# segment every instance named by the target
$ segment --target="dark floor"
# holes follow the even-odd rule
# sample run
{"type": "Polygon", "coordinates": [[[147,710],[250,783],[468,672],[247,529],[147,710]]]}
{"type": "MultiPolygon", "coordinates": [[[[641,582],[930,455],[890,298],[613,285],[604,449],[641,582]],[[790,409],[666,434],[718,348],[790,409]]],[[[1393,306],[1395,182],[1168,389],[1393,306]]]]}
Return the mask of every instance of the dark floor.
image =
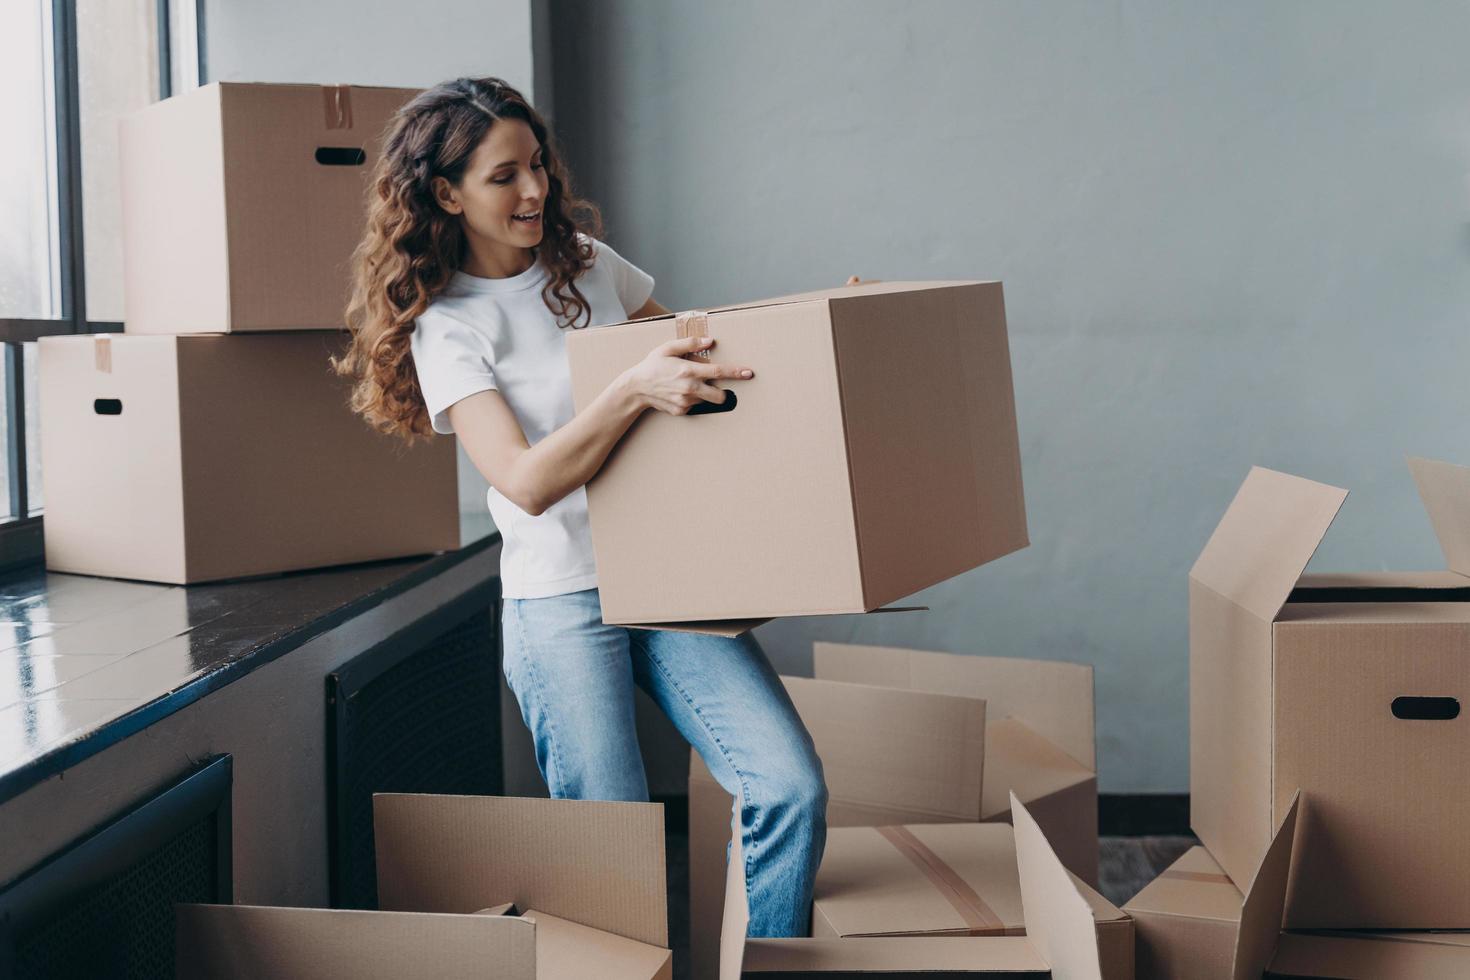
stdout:
{"type": "MultiPolygon", "coordinates": [[[[1105,837],[1101,839],[1100,890],[1111,902],[1122,905],[1197,841],[1190,836],[1144,836],[1140,837],[1105,837]]],[[[688,839],[685,833],[669,833],[666,838],[668,885],[675,980],[694,980],[689,975],[688,952],[688,839]]]]}

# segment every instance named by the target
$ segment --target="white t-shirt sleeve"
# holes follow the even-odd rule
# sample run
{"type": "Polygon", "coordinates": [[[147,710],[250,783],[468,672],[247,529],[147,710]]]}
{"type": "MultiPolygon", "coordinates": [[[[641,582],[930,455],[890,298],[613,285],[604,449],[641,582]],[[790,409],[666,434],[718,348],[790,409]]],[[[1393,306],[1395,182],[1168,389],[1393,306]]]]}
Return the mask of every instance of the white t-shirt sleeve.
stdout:
{"type": "Polygon", "coordinates": [[[445,434],[453,433],[446,410],[459,401],[478,392],[497,388],[488,342],[485,337],[469,325],[430,308],[418,317],[411,339],[411,350],[420,388],[435,432],[445,434]]]}
{"type": "Polygon", "coordinates": [[[596,263],[606,265],[626,315],[630,316],[644,305],[652,294],[655,281],[652,276],[630,262],[605,243],[595,239],[596,263]]]}

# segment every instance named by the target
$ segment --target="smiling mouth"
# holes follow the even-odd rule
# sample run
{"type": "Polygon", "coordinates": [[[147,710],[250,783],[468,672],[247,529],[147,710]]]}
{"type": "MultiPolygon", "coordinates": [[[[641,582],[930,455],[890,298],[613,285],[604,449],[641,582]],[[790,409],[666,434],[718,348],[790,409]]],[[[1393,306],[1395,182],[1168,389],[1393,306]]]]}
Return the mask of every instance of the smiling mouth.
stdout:
{"type": "Polygon", "coordinates": [[[541,216],[541,210],[536,211],[525,215],[513,215],[513,220],[523,224],[532,224],[539,220],[541,216]]]}

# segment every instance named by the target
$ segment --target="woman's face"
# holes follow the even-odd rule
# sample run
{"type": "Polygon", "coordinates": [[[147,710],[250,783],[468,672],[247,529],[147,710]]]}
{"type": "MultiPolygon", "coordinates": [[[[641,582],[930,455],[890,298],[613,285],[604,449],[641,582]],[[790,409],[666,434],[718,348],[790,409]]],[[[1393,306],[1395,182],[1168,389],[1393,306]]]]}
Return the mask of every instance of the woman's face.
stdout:
{"type": "Polygon", "coordinates": [[[462,216],[471,238],[518,249],[536,246],[543,236],[542,209],[548,190],[548,179],[542,162],[540,147],[529,125],[518,119],[502,119],[494,122],[471,156],[460,184],[456,187],[441,177],[434,180],[436,198],[445,210],[462,216]],[[517,215],[530,215],[526,220],[517,215]]]}

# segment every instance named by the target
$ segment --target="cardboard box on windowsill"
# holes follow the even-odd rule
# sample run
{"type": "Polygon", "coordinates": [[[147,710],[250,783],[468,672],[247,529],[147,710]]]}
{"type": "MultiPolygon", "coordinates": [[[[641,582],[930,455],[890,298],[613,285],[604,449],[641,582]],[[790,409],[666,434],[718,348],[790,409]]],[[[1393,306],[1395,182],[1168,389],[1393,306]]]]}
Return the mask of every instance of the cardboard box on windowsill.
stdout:
{"type": "MultiPolygon", "coordinates": [[[[814,646],[814,679],[783,678],[823,762],[829,794],[828,827],[873,826],[912,823],[1009,821],[1012,791],[1029,807],[1065,866],[1090,886],[1097,883],[1098,852],[1092,667],[1070,663],[962,655],[820,642],[814,646]]],[[[721,787],[695,752],[691,752],[689,791],[690,945],[694,976],[714,973],[724,897],[725,852],[730,833],[734,798],[721,787]]]]}
{"type": "Polygon", "coordinates": [[[341,324],[349,287],[350,260],[365,228],[368,181],[391,117],[420,90],[382,87],[214,82],[150,105],[123,120],[119,130],[126,332],[150,334],[236,333],[246,331],[335,329],[341,324]]]}
{"type": "Polygon", "coordinates": [[[1461,712],[1470,690],[1470,468],[1413,458],[1408,462],[1449,566],[1445,572],[1302,576],[1347,491],[1265,469],[1252,469],[1190,574],[1191,823],[1202,842],[1232,880],[1250,880],[1295,787],[1308,797],[1285,918],[1289,928],[1470,928],[1470,840],[1464,832],[1464,814],[1470,810],[1470,782],[1455,777],[1470,754],[1470,724],[1461,712]]]}
{"type": "Polygon", "coordinates": [[[218,980],[270,977],[285,980],[392,980],[419,976],[450,980],[477,980],[491,974],[506,980],[672,980],[672,961],[668,941],[662,805],[511,798],[376,794],[373,802],[380,911],[181,904],[177,910],[177,971],[180,976],[218,980]],[[516,907],[538,910],[516,915],[516,907]]]}
{"type": "Polygon", "coordinates": [[[752,367],[753,380],[728,382],[727,411],[681,416],[645,411],[586,488],[604,620],[611,624],[738,633],[772,617],[871,612],[1028,545],[1003,294],[997,282],[882,282],[820,291],[567,333],[567,350],[575,404],[579,411],[658,345],[682,335],[714,336],[713,362],[752,367]],[[707,534],[710,545],[691,553],[691,533],[707,534]]]}

